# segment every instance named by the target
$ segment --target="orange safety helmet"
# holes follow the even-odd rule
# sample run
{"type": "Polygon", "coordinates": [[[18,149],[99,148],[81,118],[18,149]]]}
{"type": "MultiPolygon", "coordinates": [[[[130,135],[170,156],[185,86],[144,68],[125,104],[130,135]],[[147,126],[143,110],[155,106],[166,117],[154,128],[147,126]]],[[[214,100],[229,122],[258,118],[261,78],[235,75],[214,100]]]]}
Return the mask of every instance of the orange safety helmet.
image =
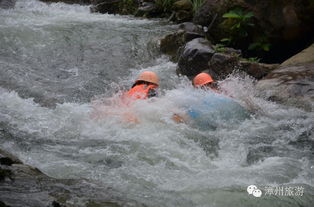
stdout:
{"type": "Polygon", "coordinates": [[[202,86],[206,84],[214,82],[214,81],[210,75],[206,73],[202,73],[198,74],[198,75],[194,77],[193,81],[193,85],[196,87],[202,86]]]}
{"type": "Polygon", "coordinates": [[[159,79],[156,73],[151,71],[145,71],[141,73],[135,82],[136,83],[140,81],[145,81],[151,83],[152,83],[158,86],[159,84],[159,79]]]}

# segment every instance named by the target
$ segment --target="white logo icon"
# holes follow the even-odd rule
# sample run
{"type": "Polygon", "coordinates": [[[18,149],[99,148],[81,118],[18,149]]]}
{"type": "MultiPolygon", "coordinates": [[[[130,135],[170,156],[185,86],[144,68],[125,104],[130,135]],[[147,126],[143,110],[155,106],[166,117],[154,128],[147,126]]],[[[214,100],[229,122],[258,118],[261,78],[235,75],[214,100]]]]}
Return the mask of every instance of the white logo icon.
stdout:
{"type": "Polygon", "coordinates": [[[252,185],[251,185],[247,187],[247,190],[248,194],[252,194],[255,189],[256,191],[257,187],[258,186],[252,185]]]}
{"type": "Polygon", "coordinates": [[[253,194],[253,196],[257,197],[261,197],[262,193],[263,192],[259,189],[255,189],[257,190],[254,190],[252,194],[253,194]]]}
{"type": "Polygon", "coordinates": [[[258,186],[252,185],[251,185],[247,187],[247,190],[248,194],[252,195],[251,194],[255,197],[260,197],[262,196],[262,192],[261,190],[256,187],[258,186]]]}

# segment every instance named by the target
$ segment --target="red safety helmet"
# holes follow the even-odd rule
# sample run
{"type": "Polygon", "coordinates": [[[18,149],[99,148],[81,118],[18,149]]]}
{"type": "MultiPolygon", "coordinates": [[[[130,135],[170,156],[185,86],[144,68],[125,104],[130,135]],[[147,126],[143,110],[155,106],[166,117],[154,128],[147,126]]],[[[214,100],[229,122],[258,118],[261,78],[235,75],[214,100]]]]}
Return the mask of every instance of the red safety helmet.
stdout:
{"type": "Polygon", "coordinates": [[[193,85],[196,87],[200,87],[207,84],[211,83],[215,82],[214,81],[210,75],[206,73],[202,73],[198,74],[198,75],[194,77],[193,81],[193,85]]]}

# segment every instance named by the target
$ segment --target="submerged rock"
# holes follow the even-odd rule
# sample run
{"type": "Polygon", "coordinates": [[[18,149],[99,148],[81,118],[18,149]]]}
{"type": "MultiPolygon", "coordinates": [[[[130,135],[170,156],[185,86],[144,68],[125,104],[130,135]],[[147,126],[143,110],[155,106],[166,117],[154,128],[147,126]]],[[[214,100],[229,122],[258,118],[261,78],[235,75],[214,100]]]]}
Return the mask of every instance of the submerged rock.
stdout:
{"type": "Polygon", "coordinates": [[[205,34],[201,26],[197,25],[194,24],[190,22],[186,22],[179,25],[179,29],[177,32],[167,35],[160,40],[160,48],[161,52],[170,56],[171,60],[176,62],[178,59],[178,52],[179,48],[183,46],[188,42],[196,38],[205,37],[205,34]]]}
{"type": "Polygon", "coordinates": [[[144,206],[134,201],[130,200],[115,195],[121,194],[112,189],[92,183],[93,182],[80,179],[79,180],[69,179],[57,179],[47,176],[37,169],[24,164],[17,158],[1,150],[0,151],[0,158],[1,162],[0,169],[0,206],[47,207],[85,206],[87,207],[98,206],[144,206]]]}
{"type": "Polygon", "coordinates": [[[263,92],[265,96],[272,100],[291,105],[297,106],[303,108],[307,110],[313,110],[314,102],[314,47],[313,45],[286,61],[277,69],[273,71],[269,74],[262,80],[258,82],[257,87],[263,92]]]}
{"type": "Polygon", "coordinates": [[[0,8],[5,9],[9,9],[14,8],[16,1],[17,0],[0,0],[0,8]]]}
{"type": "Polygon", "coordinates": [[[209,67],[208,62],[215,52],[213,47],[211,43],[207,40],[203,38],[196,38],[186,44],[182,49],[179,58],[178,64],[177,73],[189,76],[194,76],[204,70],[209,69],[209,67]]]}

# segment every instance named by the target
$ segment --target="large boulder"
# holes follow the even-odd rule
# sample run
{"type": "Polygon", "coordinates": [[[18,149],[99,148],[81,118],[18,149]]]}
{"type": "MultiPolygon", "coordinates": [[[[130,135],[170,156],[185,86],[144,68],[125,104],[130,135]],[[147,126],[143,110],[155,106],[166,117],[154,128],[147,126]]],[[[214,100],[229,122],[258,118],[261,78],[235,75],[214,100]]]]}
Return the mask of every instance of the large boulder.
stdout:
{"type": "Polygon", "coordinates": [[[189,77],[191,77],[196,75],[201,71],[209,69],[209,67],[208,62],[215,52],[213,47],[211,43],[207,40],[203,38],[196,38],[186,44],[180,51],[180,53],[178,63],[177,73],[185,75],[189,77]]]}
{"type": "Polygon", "coordinates": [[[314,102],[314,44],[308,48],[284,62],[279,68],[275,70],[268,74],[265,78],[258,82],[257,87],[266,97],[270,99],[278,102],[287,104],[292,105],[303,108],[307,110],[313,110],[314,102]]]}
{"type": "Polygon", "coordinates": [[[186,22],[179,25],[179,29],[177,32],[169,34],[163,37],[160,41],[160,46],[161,52],[170,56],[171,60],[176,62],[178,59],[178,49],[183,46],[188,42],[196,38],[205,37],[205,34],[201,26],[197,25],[194,24],[190,22],[186,22]]]}
{"type": "MultiPolygon", "coordinates": [[[[266,64],[249,61],[241,58],[241,51],[226,47],[219,47],[219,45],[213,45],[207,40],[203,38],[195,38],[187,43],[179,49],[178,55],[179,57],[177,71],[178,74],[185,75],[189,77],[192,77],[201,72],[205,71],[211,74],[213,78],[217,80],[221,80],[225,78],[235,70],[235,69],[240,70],[245,72],[249,75],[257,79],[261,79],[276,68],[278,67],[278,64],[266,64]]],[[[169,38],[168,43],[174,47],[178,45],[175,38],[169,38]]],[[[183,32],[179,43],[182,44],[184,41],[184,33],[183,32]]],[[[164,45],[168,45],[165,42],[164,45]]]]}
{"type": "Polygon", "coordinates": [[[208,63],[211,74],[212,75],[214,79],[223,79],[234,70],[238,63],[239,57],[236,55],[224,53],[215,53],[209,61],[208,63]]]}
{"type": "Polygon", "coordinates": [[[0,0],[0,8],[5,9],[9,9],[14,8],[16,1],[17,0],[0,0]]]}

